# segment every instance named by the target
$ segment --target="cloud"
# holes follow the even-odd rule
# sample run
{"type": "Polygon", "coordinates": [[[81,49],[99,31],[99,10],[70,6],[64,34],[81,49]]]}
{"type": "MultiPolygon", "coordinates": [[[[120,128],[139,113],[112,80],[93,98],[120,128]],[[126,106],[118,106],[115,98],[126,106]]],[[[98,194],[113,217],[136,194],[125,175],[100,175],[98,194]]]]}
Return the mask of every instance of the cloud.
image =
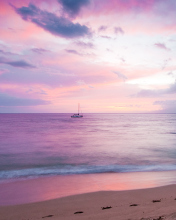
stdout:
{"type": "Polygon", "coordinates": [[[123,62],[127,61],[122,57],[119,59],[123,62]]]}
{"type": "Polygon", "coordinates": [[[172,72],[168,72],[167,75],[174,76],[174,73],[172,72]]]}
{"type": "Polygon", "coordinates": [[[162,108],[163,109],[158,112],[165,113],[176,113],[176,100],[165,100],[163,101],[156,101],[152,104],[155,105],[160,105],[162,108]]]}
{"type": "Polygon", "coordinates": [[[27,99],[10,96],[6,94],[0,94],[0,105],[1,107],[8,106],[32,106],[43,105],[47,105],[51,103],[48,101],[43,100],[39,99],[27,99]]]}
{"type": "Polygon", "coordinates": [[[45,11],[41,10],[33,4],[29,4],[29,6],[27,7],[16,8],[15,6],[12,6],[15,10],[22,18],[23,20],[32,22],[33,23],[54,35],[66,38],[71,38],[82,37],[88,35],[90,35],[90,31],[88,27],[84,25],[80,25],[79,23],[74,23],[72,22],[68,19],[63,17],[59,17],[52,13],[45,11]]]}
{"type": "Polygon", "coordinates": [[[9,52],[3,51],[5,50],[0,50],[0,53],[4,55],[17,55],[17,54],[9,52]]]}
{"type": "Polygon", "coordinates": [[[158,97],[165,94],[172,94],[176,93],[176,81],[174,84],[170,85],[170,87],[166,89],[152,90],[142,90],[138,93],[135,95],[133,96],[140,97],[158,97]]]}
{"type": "Polygon", "coordinates": [[[114,33],[116,34],[120,34],[118,33],[123,34],[124,34],[124,32],[122,28],[120,27],[114,27],[114,33]]]}
{"type": "Polygon", "coordinates": [[[90,42],[86,43],[82,41],[79,41],[75,42],[75,44],[81,47],[86,48],[94,48],[94,44],[90,42]]]}
{"type": "Polygon", "coordinates": [[[36,53],[37,53],[41,54],[49,51],[50,50],[46,50],[41,48],[32,48],[31,50],[36,53]]]}
{"type": "Polygon", "coordinates": [[[82,7],[88,5],[90,2],[90,0],[58,0],[58,1],[63,7],[64,12],[65,12],[71,16],[73,16],[77,15],[80,11],[82,7]]]}
{"type": "Polygon", "coordinates": [[[166,91],[167,94],[171,94],[176,93],[176,80],[175,83],[170,86],[166,91]]]}
{"type": "Polygon", "coordinates": [[[159,96],[165,93],[164,92],[163,90],[150,90],[144,89],[142,90],[135,95],[137,97],[154,97],[159,96]]]}
{"type": "Polygon", "coordinates": [[[103,35],[100,37],[107,39],[111,39],[111,37],[103,35]]]}
{"type": "Polygon", "coordinates": [[[10,71],[6,69],[0,69],[0,75],[5,73],[10,71]]]}
{"type": "Polygon", "coordinates": [[[105,31],[108,27],[103,25],[99,27],[98,29],[99,33],[101,31],[105,31]]]}
{"type": "Polygon", "coordinates": [[[125,75],[117,71],[111,71],[114,73],[121,79],[125,80],[124,81],[128,79],[125,75]]]}
{"type": "Polygon", "coordinates": [[[37,67],[33,65],[28,63],[25,61],[24,60],[14,61],[9,60],[3,57],[0,57],[0,64],[6,64],[10,65],[14,67],[29,68],[35,68],[37,67]]]}
{"type": "Polygon", "coordinates": [[[69,53],[75,54],[81,56],[83,54],[81,54],[75,50],[65,50],[69,53]]]}
{"type": "Polygon", "coordinates": [[[166,50],[170,50],[164,45],[166,44],[160,43],[155,43],[154,45],[158,48],[166,50]]]}

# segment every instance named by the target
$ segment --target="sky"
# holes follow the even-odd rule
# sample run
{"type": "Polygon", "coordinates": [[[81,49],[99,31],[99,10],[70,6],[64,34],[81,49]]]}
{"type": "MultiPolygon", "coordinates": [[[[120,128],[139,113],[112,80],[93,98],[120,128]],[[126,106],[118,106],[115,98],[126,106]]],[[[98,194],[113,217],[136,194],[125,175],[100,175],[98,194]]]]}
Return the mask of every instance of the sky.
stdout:
{"type": "Polygon", "coordinates": [[[76,113],[79,102],[81,107],[81,112],[88,113],[176,113],[176,0],[64,0],[0,0],[0,113],[76,113]]]}

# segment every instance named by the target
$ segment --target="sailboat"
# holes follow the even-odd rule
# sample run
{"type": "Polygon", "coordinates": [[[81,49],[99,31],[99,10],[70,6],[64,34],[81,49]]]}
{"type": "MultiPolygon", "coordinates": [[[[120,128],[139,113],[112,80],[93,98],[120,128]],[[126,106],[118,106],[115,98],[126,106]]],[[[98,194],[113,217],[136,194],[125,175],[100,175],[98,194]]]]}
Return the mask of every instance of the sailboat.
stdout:
{"type": "Polygon", "coordinates": [[[78,102],[78,113],[76,114],[74,114],[70,117],[75,118],[82,118],[84,116],[80,114],[79,115],[80,104],[78,102]]]}

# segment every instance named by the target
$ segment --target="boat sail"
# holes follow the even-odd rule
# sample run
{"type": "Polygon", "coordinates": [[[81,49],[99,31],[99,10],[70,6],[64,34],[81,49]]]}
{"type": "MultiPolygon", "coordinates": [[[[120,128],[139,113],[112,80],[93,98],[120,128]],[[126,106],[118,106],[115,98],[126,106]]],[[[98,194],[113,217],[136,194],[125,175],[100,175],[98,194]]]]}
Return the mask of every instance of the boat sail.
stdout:
{"type": "Polygon", "coordinates": [[[76,114],[74,114],[70,117],[75,118],[82,118],[84,116],[81,114],[79,114],[80,104],[78,102],[78,113],[76,114]]]}

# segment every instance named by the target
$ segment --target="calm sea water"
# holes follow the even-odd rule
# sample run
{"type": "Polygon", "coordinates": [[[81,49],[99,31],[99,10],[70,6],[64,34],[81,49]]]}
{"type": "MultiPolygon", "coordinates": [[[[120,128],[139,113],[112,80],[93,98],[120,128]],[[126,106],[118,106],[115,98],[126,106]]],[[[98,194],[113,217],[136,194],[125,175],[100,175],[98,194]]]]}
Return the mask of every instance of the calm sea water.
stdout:
{"type": "Polygon", "coordinates": [[[0,180],[3,181],[14,179],[64,175],[79,174],[110,173],[124,173],[145,171],[165,171],[176,170],[176,114],[85,114],[83,118],[70,118],[71,114],[0,114],[0,180]]]}

